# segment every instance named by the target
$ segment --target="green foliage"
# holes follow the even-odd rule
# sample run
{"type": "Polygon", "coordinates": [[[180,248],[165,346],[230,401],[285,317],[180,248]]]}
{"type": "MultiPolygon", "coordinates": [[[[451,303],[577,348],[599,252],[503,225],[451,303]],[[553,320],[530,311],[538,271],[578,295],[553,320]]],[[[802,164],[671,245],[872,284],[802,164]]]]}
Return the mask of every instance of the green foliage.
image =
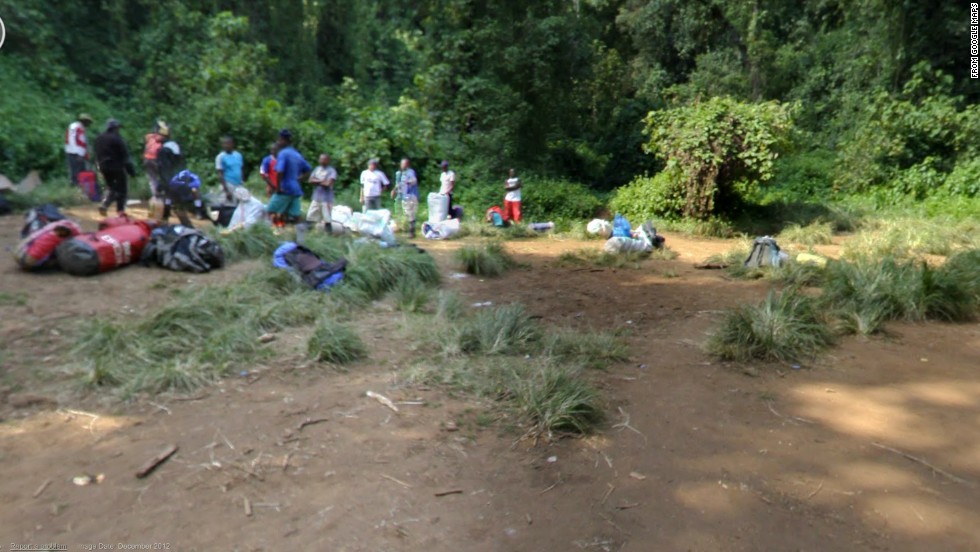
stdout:
{"type": "Polygon", "coordinates": [[[349,326],[338,321],[334,317],[325,315],[318,320],[315,329],[308,342],[308,353],[311,358],[318,361],[342,365],[351,363],[366,357],[368,352],[366,347],[356,332],[349,326]]]}
{"type": "Polygon", "coordinates": [[[263,258],[270,258],[273,253],[280,243],[280,238],[276,236],[271,226],[266,224],[257,224],[246,228],[237,230],[226,234],[219,234],[215,237],[224,251],[227,259],[233,261],[240,259],[263,258]]]}
{"type": "Polygon", "coordinates": [[[594,192],[584,185],[563,180],[541,179],[530,176],[524,179],[524,186],[522,190],[522,214],[525,221],[567,220],[588,219],[594,217],[602,205],[601,201],[594,192]]]}
{"type": "Polygon", "coordinates": [[[525,351],[530,344],[538,342],[541,337],[541,331],[537,323],[528,316],[523,306],[518,304],[512,304],[499,307],[482,309],[465,321],[459,331],[460,350],[464,353],[473,354],[479,353],[489,355],[519,353],[525,351]]]}
{"type": "Polygon", "coordinates": [[[788,243],[808,246],[832,244],[833,235],[833,225],[828,222],[816,222],[806,226],[801,226],[797,224],[792,224],[782,231],[778,237],[780,241],[784,241],[788,243]]]}
{"type": "Polygon", "coordinates": [[[516,405],[519,411],[532,423],[535,430],[548,433],[555,432],[587,434],[604,419],[599,392],[585,380],[572,368],[550,364],[537,368],[521,370],[512,377],[516,405]]]}
{"type": "Polygon", "coordinates": [[[394,292],[395,303],[398,310],[405,312],[414,313],[420,312],[424,310],[428,304],[431,298],[431,293],[430,288],[413,278],[405,278],[395,287],[394,292]]]}
{"type": "Polygon", "coordinates": [[[752,360],[779,361],[794,361],[813,356],[831,342],[830,332],[819,318],[813,300],[791,289],[781,292],[771,291],[760,305],[738,307],[728,312],[720,326],[710,338],[707,347],[711,353],[725,360],[747,361],[752,360]]]}
{"type": "Polygon", "coordinates": [[[714,97],[691,105],[651,112],[645,121],[650,138],[645,149],[664,159],[671,170],[679,170],[686,190],[684,210],[685,215],[701,219],[732,209],[746,190],[759,186],[773,177],[774,161],[793,127],[793,106],[773,101],[755,104],[740,102],[728,97],[714,97]]]}
{"type": "Polygon", "coordinates": [[[515,261],[506,251],[500,242],[490,242],[480,246],[465,246],[458,249],[455,253],[456,260],[464,271],[470,274],[481,276],[496,277],[501,275],[511,268],[515,266],[515,261]]]}
{"type": "Polygon", "coordinates": [[[677,167],[659,172],[652,177],[638,177],[625,186],[618,188],[610,203],[610,209],[625,216],[629,220],[638,221],[679,218],[684,214],[686,203],[686,189],[681,171],[677,167]]]}
{"type": "Polygon", "coordinates": [[[606,369],[610,364],[629,360],[629,349],[622,339],[618,336],[608,332],[582,332],[568,329],[550,332],[544,340],[544,355],[554,358],[559,364],[565,364],[573,362],[580,362],[586,367],[594,369],[606,369]]]}

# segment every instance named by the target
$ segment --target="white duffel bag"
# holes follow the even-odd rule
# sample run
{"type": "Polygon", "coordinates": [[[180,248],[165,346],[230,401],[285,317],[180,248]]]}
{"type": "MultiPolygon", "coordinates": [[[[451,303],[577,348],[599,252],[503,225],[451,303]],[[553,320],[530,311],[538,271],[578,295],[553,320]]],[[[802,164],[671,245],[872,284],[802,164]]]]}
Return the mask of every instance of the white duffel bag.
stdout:
{"type": "Polygon", "coordinates": [[[588,234],[601,237],[601,238],[608,239],[612,234],[612,224],[606,220],[598,219],[594,219],[588,223],[586,229],[588,234]]]}
{"type": "Polygon", "coordinates": [[[645,240],[641,239],[618,237],[608,238],[604,246],[604,250],[609,253],[628,253],[632,252],[641,253],[651,252],[653,248],[651,244],[645,240]]]}
{"type": "Polygon", "coordinates": [[[460,223],[458,219],[449,219],[441,222],[433,223],[427,222],[423,224],[422,228],[423,234],[426,238],[436,240],[447,239],[460,232],[460,223]]]}

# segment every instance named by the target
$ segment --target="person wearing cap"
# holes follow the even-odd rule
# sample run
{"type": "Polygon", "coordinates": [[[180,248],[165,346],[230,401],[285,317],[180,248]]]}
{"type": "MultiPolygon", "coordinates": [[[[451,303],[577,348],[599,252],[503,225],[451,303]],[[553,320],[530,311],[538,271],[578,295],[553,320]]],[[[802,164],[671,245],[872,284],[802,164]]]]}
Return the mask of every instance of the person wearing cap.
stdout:
{"type": "MultiPolygon", "coordinates": [[[[410,238],[414,238],[416,234],[416,219],[419,201],[419,190],[417,174],[411,166],[409,158],[403,158],[396,179],[397,184],[396,189],[392,191],[392,197],[396,197],[396,190],[400,197],[401,204],[409,223],[409,234],[410,238]]],[[[396,198],[396,205],[400,199],[396,198]]]]}
{"type": "Polygon", "coordinates": [[[155,128],[149,133],[144,136],[143,165],[144,171],[147,176],[152,197],[159,197],[160,173],[158,161],[158,153],[162,147],[169,133],[169,129],[163,120],[157,122],[155,128]]]}
{"type": "Polygon", "coordinates": [[[360,200],[363,206],[364,210],[376,210],[382,208],[381,197],[383,190],[389,186],[390,182],[386,175],[378,169],[379,160],[375,158],[371,158],[368,163],[368,168],[361,173],[360,179],[361,187],[360,200]]]}
{"type": "Polygon", "coordinates": [[[83,113],[79,115],[78,120],[71,123],[66,131],[64,148],[66,155],[68,167],[70,183],[73,187],[78,185],[78,174],[83,171],[87,170],[87,161],[89,157],[88,144],[86,136],[86,129],[92,124],[93,120],[90,115],[83,113]]]}
{"type": "Polygon", "coordinates": [[[440,179],[440,189],[439,193],[448,197],[448,217],[452,219],[453,198],[456,182],[456,173],[449,168],[449,161],[443,160],[440,165],[442,172],[440,179]]]}
{"type": "Polygon", "coordinates": [[[188,212],[193,209],[199,219],[210,220],[205,211],[200,193],[201,184],[200,177],[188,170],[183,170],[170,181],[166,189],[165,198],[165,208],[162,219],[166,223],[171,213],[176,216],[182,225],[194,228],[188,212]]]}
{"type": "Polygon", "coordinates": [[[277,143],[279,151],[277,155],[275,168],[280,188],[273,194],[266,211],[271,215],[280,217],[277,223],[281,225],[287,218],[293,221],[298,220],[302,214],[301,209],[301,198],[303,194],[300,180],[305,179],[312,169],[310,165],[292,145],[292,134],[287,128],[280,131],[277,143]]]}
{"type": "Polygon", "coordinates": [[[331,233],[332,213],[331,215],[334,199],[334,185],[338,176],[337,172],[330,164],[331,160],[329,154],[324,153],[319,156],[319,163],[309,177],[309,182],[313,185],[312,200],[307,213],[307,221],[314,223],[322,222],[326,231],[331,233]]]}
{"type": "Polygon", "coordinates": [[[222,152],[217,155],[215,159],[215,167],[219,177],[219,181],[229,202],[233,199],[233,188],[243,185],[243,158],[240,152],[235,149],[235,139],[228,135],[221,137],[221,144],[222,152]]]}
{"type": "Polygon", "coordinates": [[[522,182],[516,175],[515,169],[511,168],[504,185],[505,189],[504,208],[504,220],[519,224],[521,221],[521,194],[522,182]]]}
{"type": "Polygon", "coordinates": [[[112,118],[107,121],[105,131],[96,138],[95,145],[96,162],[109,190],[99,210],[100,214],[105,216],[109,205],[115,202],[117,213],[125,213],[128,191],[127,172],[129,176],[135,176],[135,169],[130,157],[128,148],[120,133],[121,123],[117,120],[112,118]]]}

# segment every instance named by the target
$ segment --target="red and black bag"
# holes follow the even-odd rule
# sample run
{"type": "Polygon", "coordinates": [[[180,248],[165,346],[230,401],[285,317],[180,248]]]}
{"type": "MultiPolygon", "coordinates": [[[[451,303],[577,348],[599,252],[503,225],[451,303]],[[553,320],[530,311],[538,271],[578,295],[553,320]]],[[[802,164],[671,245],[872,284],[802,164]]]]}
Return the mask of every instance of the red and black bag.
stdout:
{"type": "Polygon", "coordinates": [[[154,225],[144,221],[138,221],[127,225],[117,226],[91,233],[78,236],[62,243],[56,250],[59,266],[68,273],[79,276],[87,276],[109,271],[138,261],[149,240],[154,225]]]}
{"type": "Polygon", "coordinates": [[[85,195],[93,202],[98,202],[102,200],[101,190],[98,184],[95,172],[86,170],[78,173],[78,185],[85,195]]]}

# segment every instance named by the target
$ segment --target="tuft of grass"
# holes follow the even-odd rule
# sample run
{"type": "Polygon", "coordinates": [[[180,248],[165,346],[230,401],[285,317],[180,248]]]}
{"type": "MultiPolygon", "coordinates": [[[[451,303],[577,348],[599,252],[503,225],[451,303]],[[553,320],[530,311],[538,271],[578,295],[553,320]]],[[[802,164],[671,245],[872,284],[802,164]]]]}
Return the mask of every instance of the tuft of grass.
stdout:
{"type": "Polygon", "coordinates": [[[939,217],[931,219],[915,218],[902,218],[880,221],[866,229],[844,243],[841,256],[852,261],[866,257],[903,259],[929,255],[947,256],[957,252],[980,247],[980,224],[973,220],[956,221],[939,217]]]}
{"type": "Polygon", "coordinates": [[[556,263],[560,266],[591,266],[618,269],[628,268],[637,269],[641,268],[641,262],[649,258],[650,254],[632,252],[624,253],[610,253],[602,250],[588,249],[582,249],[575,251],[567,251],[558,256],[556,263]]]}
{"type": "Polygon", "coordinates": [[[551,363],[515,371],[512,375],[514,401],[519,412],[532,424],[531,432],[550,434],[554,432],[581,434],[588,434],[604,419],[599,392],[575,369],[551,363]]]}
{"type": "Polygon", "coordinates": [[[457,262],[465,272],[479,276],[497,277],[516,265],[513,259],[504,249],[500,242],[491,242],[481,246],[466,246],[457,250],[455,254],[457,262]]]}
{"type": "Polygon", "coordinates": [[[792,224],[783,230],[778,236],[779,240],[794,244],[806,246],[825,245],[832,243],[834,225],[829,222],[815,222],[805,226],[801,226],[797,224],[792,224]]]}
{"type": "Polygon", "coordinates": [[[337,321],[336,319],[324,316],[318,320],[315,329],[308,342],[308,356],[317,361],[343,365],[365,358],[368,352],[366,346],[355,331],[347,325],[337,321]]]}
{"type": "Polygon", "coordinates": [[[414,247],[381,248],[376,242],[355,242],[348,243],[345,255],[348,261],[348,266],[343,286],[352,286],[372,300],[380,299],[386,293],[393,290],[403,279],[412,278],[427,286],[436,286],[441,278],[437,265],[431,256],[414,247]]]}
{"type": "Polygon", "coordinates": [[[465,314],[465,305],[462,299],[458,293],[451,291],[442,290],[438,293],[436,314],[439,319],[449,322],[453,322],[462,319],[465,314]]]}
{"type": "Polygon", "coordinates": [[[629,350],[625,343],[617,336],[608,332],[582,332],[566,329],[549,333],[545,338],[543,348],[544,354],[563,363],[572,362],[581,362],[586,368],[599,369],[604,369],[613,363],[625,361],[629,356],[629,350]]]}
{"type": "Polygon", "coordinates": [[[396,286],[393,292],[396,306],[400,311],[412,313],[416,313],[424,311],[428,304],[431,298],[431,293],[429,288],[414,278],[405,278],[396,286]]]}
{"type": "Polygon", "coordinates": [[[257,224],[249,227],[224,234],[219,234],[215,236],[225,253],[226,258],[232,261],[256,258],[271,258],[272,254],[280,243],[280,238],[276,236],[271,226],[267,224],[257,224]]]}
{"type": "Polygon", "coordinates": [[[790,289],[782,292],[771,291],[763,302],[754,306],[741,306],[729,311],[720,326],[708,341],[707,348],[710,353],[726,360],[746,361],[751,360],[778,361],[791,361],[812,356],[831,343],[831,335],[824,323],[819,318],[813,300],[790,289]]]}
{"type": "Polygon", "coordinates": [[[459,330],[459,348],[463,353],[488,355],[520,353],[525,352],[530,344],[538,342],[541,338],[542,333],[537,323],[529,317],[522,305],[513,304],[492,308],[482,309],[464,321],[459,330]]]}
{"type": "Polygon", "coordinates": [[[948,259],[944,265],[937,270],[933,270],[926,266],[922,267],[924,271],[923,278],[929,300],[926,313],[929,318],[960,322],[976,320],[980,315],[980,248],[958,253],[948,259]]]}
{"type": "Polygon", "coordinates": [[[23,306],[27,304],[27,295],[19,292],[15,293],[5,292],[0,292],[0,307],[13,306],[23,306]]]}
{"type": "Polygon", "coordinates": [[[89,203],[78,187],[67,186],[63,182],[50,182],[40,184],[35,190],[25,194],[15,193],[4,194],[4,198],[14,211],[26,211],[43,204],[50,203],[59,207],[64,207],[89,203]]]}

